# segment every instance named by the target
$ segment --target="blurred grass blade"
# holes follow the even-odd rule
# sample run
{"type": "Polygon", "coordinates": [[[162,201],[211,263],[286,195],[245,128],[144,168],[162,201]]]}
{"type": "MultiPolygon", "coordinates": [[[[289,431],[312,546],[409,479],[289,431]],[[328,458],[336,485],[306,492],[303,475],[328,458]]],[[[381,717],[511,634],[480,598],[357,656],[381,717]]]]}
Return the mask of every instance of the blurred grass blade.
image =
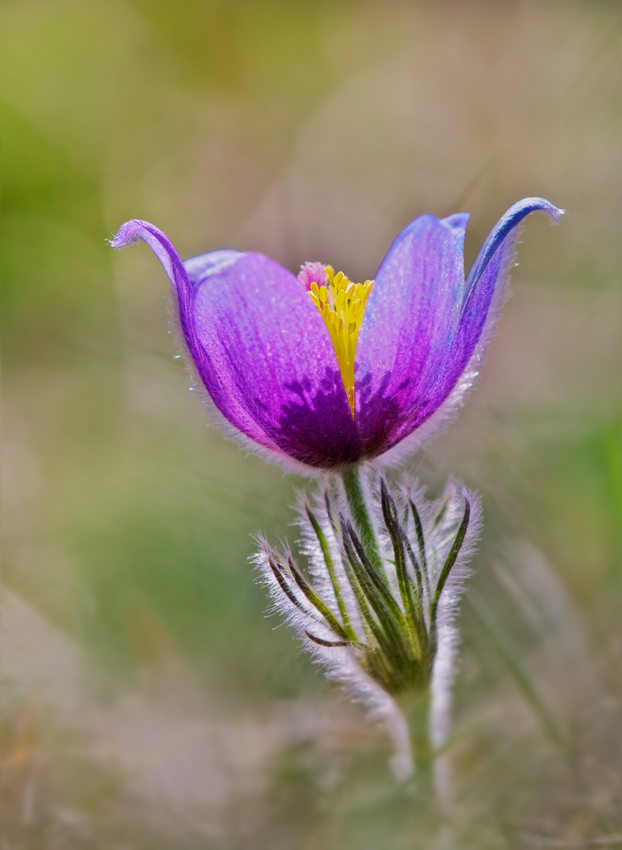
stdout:
{"type": "Polygon", "coordinates": [[[567,755],[568,751],[567,741],[556,720],[550,711],[525,670],[510,642],[483,599],[473,592],[467,596],[470,606],[478,621],[490,638],[493,645],[502,659],[526,700],[540,721],[549,739],[567,755]]]}

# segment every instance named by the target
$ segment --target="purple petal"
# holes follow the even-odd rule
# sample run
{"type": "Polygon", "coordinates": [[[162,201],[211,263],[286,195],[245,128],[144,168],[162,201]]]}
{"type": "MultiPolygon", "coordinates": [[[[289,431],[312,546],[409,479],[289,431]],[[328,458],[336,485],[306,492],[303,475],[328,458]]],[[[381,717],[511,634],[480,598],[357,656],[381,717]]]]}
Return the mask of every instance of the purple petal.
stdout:
{"type": "Polygon", "coordinates": [[[561,217],[565,211],[558,208],[543,198],[530,197],[522,200],[511,206],[499,220],[485,240],[467,277],[465,291],[465,300],[477,280],[481,277],[486,266],[507,237],[528,214],[537,211],[547,212],[555,224],[561,217]]]}
{"type": "Polygon", "coordinates": [[[360,442],[353,422],[331,341],[320,315],[294,275],[264,255],[223,250],[191,258],[183,264],[167,237],[148,222],[130,221],[121,228],[112,243],[117,249],[141,239],[148,243],[164,267],[176,293],[183,336],[201,379],[218,410],[239,431],[265,448],[314,468],[330,469],[354,462],[360,457],[360,442]]]}
{"type": "Polygon", "coordinates": [[[380,267],[364,315],[356,354],[356,419],[366,456],[376,456],[407,436],[419,424],[421,413],[429,407],[429,396],[434,387],[439,369],[447,357],[456,330],[463,296],[464,278],[463,255],[464,236],[468,215],[460,213],[442,221],[429,214],[416,219],[397,237],[380,267]]]}
{"type": "MultiPolygon", "coordinates": [[[[382,265],[377,278],[392,280],[391,299],[398,307],[391,312],[386,307],[370,316],[371,340],[377,340],[374,350],[365,337],[368,347],[358,360],[357,386],[360,390],[361,418],[358,425],[366,424],[366,431],[362,434],[365,455],[374,456],[390,449],[422,425],[445,404],[463,376],[481,355],[487,341],[501,291],[500,285],[513,255],[519,224],[530,212],[545,211],[556,221],[564,213],[544,199],[528,198],[512,206],[499,221],[486,240],[465,282],[463,277],[462,258],[464,231],[468,217],[459,213],[441,222],[431,216],[418,219],[398,237],[382,265]],[[407,277],[411,276],[410,287],[421,294],[400,302],[394,291],[400,286],[400,275],[404,276],[403,288],[408,289],[407,277]],[[440,229],[440,224],[456,233],[454,244],[440,229]],[[380,343],[383,324],[389,344],[383,353],[380,343]],[[400,343],[396,345],[393,336],[401,322],[400,343]],[[404,339],[414,348],[411,354],[402,350],[404,339]],[[399,315],[403,309],[406,315],[405,321],[399,315]]],[[[461,402],[452,396],[452,404],[461,402]]],[[[375,297],[382,297],[379,287],[375,297]]]]}
{"type": "Polygon", "coordinates": [[[463,304],[456,334],[433,397],[425,418],[437,409],[455,386],[473,358],[481,356],[489,335],[485,328],[490,330],[496,313],[495,303],[503,288],[502,284],[514,255],[518,232],[518,226],[526,216],[533,212],[542,211],[547,213],[555,224],[565,212],[545,200],[538,198],[527,198],[513,205],[499,220],[485,241],[467,277],[463,304]]]}
{"type": "Polygon", "coordinates": [[[209,369],[202,372],[201,376],[214,402],[230,422],[257,442],[287,455],[308,466],[330,469],[354,462],[360,457],[361,446],[351,414],[332,344],[321,317],[296,277],[274,261],[258,253],[247,253],[230,266],[203,279],[197,288],[193,314],[195,327],[209,363],[209,369]]]}
{"type": "Polygon", "coordinates": [[[157,228],[148,222],[139,220],[131,220],[122,225],[111,243],[112,247],[120,249],[141,240],[148,244],[162,265],[172,285],[177,301],[182,332],[190,353],[200,373],[205,355],[197,338],[192,319],[192,306],[194,298],[194,290],[181,260],[170,240],[157,228]]]}

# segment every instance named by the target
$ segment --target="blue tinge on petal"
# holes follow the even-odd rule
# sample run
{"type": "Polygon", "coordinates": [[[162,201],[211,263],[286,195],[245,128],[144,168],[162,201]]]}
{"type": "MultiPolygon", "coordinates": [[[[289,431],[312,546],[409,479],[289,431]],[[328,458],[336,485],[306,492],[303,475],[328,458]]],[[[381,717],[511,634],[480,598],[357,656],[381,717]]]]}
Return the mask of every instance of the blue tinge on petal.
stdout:
{"type": "Polygon", "coordinates": [[[363,324],[357,354],[357,422],[361,431],[365,456],[374,457],[393,447],[422,425],[440,409],[458,383],[478,349],[502,277],[514,248],[518,225],[530,212],[545,211],[556,222],[564,212],[542,198],[527,198],[515,204],[504,214],[486,239],[466,280],[463,268],[463,243],[468,214],[455,214],[441,221],[432,216],[422,216],[410,224],[395,240],[379,270],[363,324]]]}
{"type": "Polygon", "coordinates": [[[494,317],[494,304],[501,284],[513,255],[518,234],[517,227],[529,213],[541,211],[546,213],[556,222],[565,213],[543,198],[527,198],[513,205],[499,220],[486,239],[467,277],[463,299],[463,305],[453,345],[443,369],[442,380],[439,385],[440,395],[446,398],[464,373],[477,349],[482,347],[480,342],[492,308],[494,317]]]}
{"type": "Polygon", "coordinates": [[[204,280],[213,275],[223,271],[231,266],[245,255],[243,253],[235,250],[227,249],[222,249],[194,256],[183,261],[184,267],[193,286],[197,288],[204,280]]]}
{"type": "Polygon", "coordinates": [[[467,276],[464,294],[464,302],[465,304],[473,287],[481,276],[486,266],[507,237],[527,215],[533,212],[540,211],[546,212],[556,223],[565,212],[543,198],[532,197],[521,200],[510,207],[493,228],[484,242],[467,276]]]}
{"type": "Polygon", "coordinates": [[[373,457],[382,453],[405,437],[418,425],[423,412],[436,403],[435,378],[449,351],[459,317],[464,280],[463,247],[468,214],[458,214],[443,220],[426,214],[413,222],[396,238],[380,267],[365,311],[356,354],[356,417],[366,456],[373,457]]]}

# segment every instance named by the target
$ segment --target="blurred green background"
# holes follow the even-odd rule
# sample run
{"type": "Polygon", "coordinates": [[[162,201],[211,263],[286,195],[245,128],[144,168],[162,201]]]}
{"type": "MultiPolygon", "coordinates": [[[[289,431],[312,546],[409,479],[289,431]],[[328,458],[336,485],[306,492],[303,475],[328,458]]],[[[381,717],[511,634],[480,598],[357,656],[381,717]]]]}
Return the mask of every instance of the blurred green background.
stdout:
{"type": "Polygon", "coordinates": [[[425,817],[391,781],[384,735],[322,679],[286,631],[264,615],[267,601],[248,564],[254,531],[292,539],[294,491],[306,482],[248,456],[210,427],[177,351],[165,275],[144,245],[116,255],[105,242],[127,218],[145,218],[166,231],[183,257],[221,247],[260,250],[295,270],[308,259],[328,262],[354,279],[371,278],[395,234],[418,214],[470,211],[467,263],[501,213],[522,196],[541,195],[569,211],[557,229],[536,215],[526,225],[512,291],[479,384],[455,424],[408,465],[436,492],[450,472],[483,493],[486,527],[471,586],[478,606],[464,605],[462,660],[455,693],[455,727],[467,729],[451,752],[456,800],[443,828],[424,846],[477,847],[619,846],[617,732],[618,601],[622,500],[620,392],[620,5],[606,2],[347,2],[343,0],[4,0],[1,7],[2,106],[3,596],[3,788],[11,813],[4,827],[3,848],[401,848],[421,846],[425,817]],[[556,751],[546,718],[562,729],[572,756],[556,751]]]}

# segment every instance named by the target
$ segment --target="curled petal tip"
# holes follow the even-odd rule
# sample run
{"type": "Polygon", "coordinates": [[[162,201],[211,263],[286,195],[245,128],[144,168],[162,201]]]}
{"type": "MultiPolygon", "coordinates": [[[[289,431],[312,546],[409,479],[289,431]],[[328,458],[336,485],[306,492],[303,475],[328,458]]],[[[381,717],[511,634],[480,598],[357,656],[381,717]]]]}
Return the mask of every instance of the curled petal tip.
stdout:
{"type": "Polygon", "coordinates": [[[112,247],[120,250],[128,245],[136,243],[141,240],[140,231],[141,224],[136,220],[130,220],[122,225],[114,237],[108,242],[112,247]]]}
{"type": "Polygon", "coordinates": [[[536,197],[524,199],[511,207],[506,214],[515,211],[524,215],[538,211],[542,211],[548,214],[551,219],[553,224],[556,224],[567,211],[564,209],[558,208],[550,202],[545,199],[536,197]]]}
{"type": "Polygon", "coordinates": [[[525,217],[534,212],[542,211],[549,215],[553,223],[557,223],[565,212],[544,198],[530,197],[521,200],[511,206],[495,225],[482,246],[475,261],[468,274],[466,284],[466,292],[469,293],[473,285],[481,276],[484,270],[495,253],[504,243],[506,239],[517,226],[522,222],[525,217]]]}
{"type": "Polygon", "coordinates": [[[541,211],[545,213],[551,218],[553,223],[557,223],[561,217],[566,211],[557,207],[549,201],[543,198],[537,197],[529,197],[521,200],[511,206],[501,218],[491,233],[491,236],[498,231],[505,231],[504,236],[529,214],[541,211]]]}

